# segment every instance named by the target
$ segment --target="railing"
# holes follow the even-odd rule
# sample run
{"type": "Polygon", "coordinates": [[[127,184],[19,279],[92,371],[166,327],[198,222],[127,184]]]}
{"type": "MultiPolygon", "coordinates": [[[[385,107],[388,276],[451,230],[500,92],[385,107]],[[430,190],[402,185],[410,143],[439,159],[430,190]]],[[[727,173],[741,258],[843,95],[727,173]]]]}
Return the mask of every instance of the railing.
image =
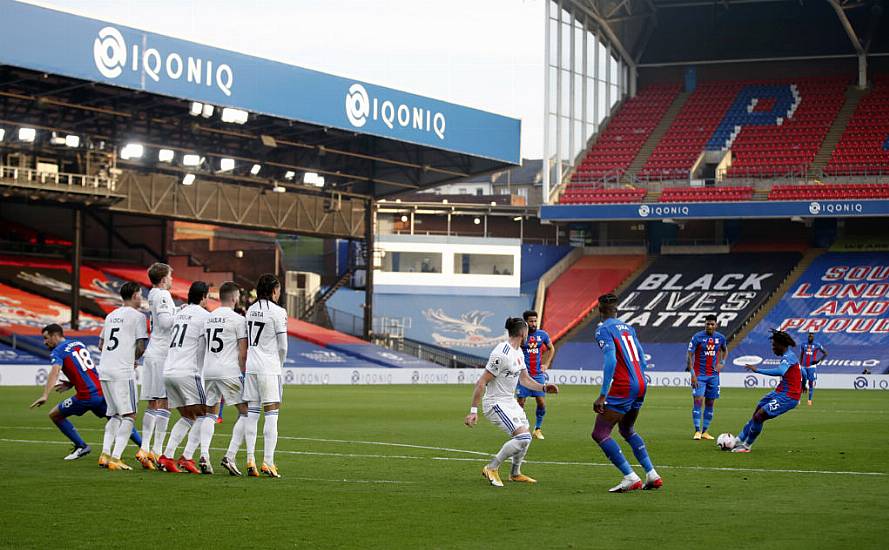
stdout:
{"type": "Polygon", "coordinates": [[[32,183],[44,185],[51,184],[62,186],[90,189],[106,189],[110,191],[115,191],[116,180],[105,176],[78,174],[59,172],[43,172],[36,169],[10,166],[0,166],[0,179],[11,180],[18,182],[32,183]]]}
{"type": "Polygon", "coordinates": [[[486,359],[444,349],[438,347],[408,339],[403,340],[403,347],[400,351],[443,366],[453,368],[480,368],[485,366],[486,359]]]}

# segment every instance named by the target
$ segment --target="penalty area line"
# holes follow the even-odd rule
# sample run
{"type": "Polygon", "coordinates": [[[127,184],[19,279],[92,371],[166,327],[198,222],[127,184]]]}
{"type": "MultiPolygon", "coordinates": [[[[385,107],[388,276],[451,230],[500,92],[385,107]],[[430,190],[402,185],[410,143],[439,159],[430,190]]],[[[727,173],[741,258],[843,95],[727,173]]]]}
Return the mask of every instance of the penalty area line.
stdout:
{"type": "MultiPolygon", "coordinates": [[[[658,469],[664,469],[748,473],[810,474],[889,477],[889,473],[885,472],[842,471],[822,470],[788,469],[700,466],[682,466],[658,465],[658,469]]],[[[315,456],[338,458],[372,458],[381,459],[424,460],[467,462],[479,462],[481,459],[465,457],[449,457],[352,453],[345,453],[310,451],[296,451],[277,449],[276,453],[292,455],[315,456]]],[[[557,461],[534,461],[526,460],[526,464],[564,466],[613,467],[611,463],[557,461]]],[[[0,442],[35,444],[47,444],[70,445],[70,442],[39,440],[9,439],[0,438],[0,442]]],[[[401,446],[405,444],[391,444],[384,442],[372,442],[379,445],[401,446]]],[[[411,483],[402,481],[392,481],[392,483],[411,483]]],[[[212,448],[217,451],[226,450],[221,448],[212,448]]],[[[463,451],[471,453],[478,453],[475,451],[463,451]]],[[[313,440],[307,437],[302,440],[313,440]]],[[[346,444],[350,442],[343,440],[346,444]]]]}

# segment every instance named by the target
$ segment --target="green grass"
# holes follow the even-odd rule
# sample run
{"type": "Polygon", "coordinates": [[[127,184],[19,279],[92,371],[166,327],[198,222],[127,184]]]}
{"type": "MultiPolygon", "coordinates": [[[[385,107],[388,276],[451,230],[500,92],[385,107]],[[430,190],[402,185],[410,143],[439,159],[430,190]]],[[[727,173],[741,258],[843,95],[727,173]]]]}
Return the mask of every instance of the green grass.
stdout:
{"type": "MultiPolygon", "coordinates": [[[[277,460],[283,478],[277,480],[178,475],[139,471],[110,472],[96,468],[101,422],[88,416],[73,421],[96,450],[90,457],[71,463],[61,461],[68,448],[43,411],[26,408],[38,394],[37,388],[0,388],[0,465],[3,511],[0,515],[0,546],[15,548],[175,547],[438,548],[621,548],[628,543],[657,545],[657,549],[731,546],[752,547],[886,548],[889,543],[889,451],[887,395],[879,392],[819,391],[813,408],[804,405],[767,425],[752,454],[721,453],[711,442],[691,442],[688,390],[652,388],[637,427],[666,483],[662,490],[612,496],[605,491],[621,477],[588,437],[593,422],[591,388],[569,387],[549,401],[544,441],[533,441],[524,471],[540,480],[536,487],[509,483],[502,490],[488,486],[479,474],[486,457],[462,451],[495,452],[505,436],[484,420],[473,430],[461,425],[470,397],[470,386],[287,387],[280,419],[280,434],[294,439],[280,439],[277,460]],[[327,441],[321,439],[395,443],[451,450],[327,441]],[[880,476],[832,472],[881,472],[880,476]],[[823,473],[799,473],[786,470],[815,470],[823,473]]],[[[738,432],[761,392],[729,388],[719,402],[712,432],[738,432]]],[[[227,447],[233,415],[227,411],[226,421],[217,431],[213,448],[227,447]]],[[[222,451],[213,451],[216,464],[222,451]]]]}

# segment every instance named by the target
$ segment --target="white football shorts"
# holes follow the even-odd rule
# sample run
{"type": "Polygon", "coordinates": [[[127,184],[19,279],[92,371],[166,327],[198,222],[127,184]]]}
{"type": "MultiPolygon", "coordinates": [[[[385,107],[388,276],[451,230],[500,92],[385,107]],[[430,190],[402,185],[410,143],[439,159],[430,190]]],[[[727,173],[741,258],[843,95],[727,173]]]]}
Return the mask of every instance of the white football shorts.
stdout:
{"type": "Polygon", "coordinates": [[[164,363],[163,359],[145,357],[141,369],[141,400],[149,400],[162,399],[166,398],[166,391],[163,374],[164,363]]]}
{"type": "Polygon", "coordinates": [[[484,416],[496,426],[512,436],[516,430],[523,426],[529,428],[529,422],[523,410],[514,399],[509,400],[497,401],[483,404],[484,416]]]}
{"type": "Polygon", "coordinates": [[[137,413],[137,396],[135,379],[112,380],[100,380],[102,390],[106,403],[106,416],[125,415],[137,413]]]}
{"type": "Polygon", "coordinates": [[[281,375],[267,375],[251,373],[247,373],[245,377],[243,395],[243,402],[267,404],[276,403],[281,403],[283,390],[281,375]]]}
{"type": "Polygon", "coordinates": [[[205,385],[208,406],[216,406],[223,398],[226,405],[233,405],[245,402],[242,397],[243,391],[243,385],[239,377],[229,378],[206,380],[205,385]]]}
{"type": "Polygon", "coordinates": [[[200,404],[205,404],[206,400],[206,396],[200,375],[186,375],[182,376],[166,376],[164,378],[169,408],[177,408],[185,406],[200,404]]]}

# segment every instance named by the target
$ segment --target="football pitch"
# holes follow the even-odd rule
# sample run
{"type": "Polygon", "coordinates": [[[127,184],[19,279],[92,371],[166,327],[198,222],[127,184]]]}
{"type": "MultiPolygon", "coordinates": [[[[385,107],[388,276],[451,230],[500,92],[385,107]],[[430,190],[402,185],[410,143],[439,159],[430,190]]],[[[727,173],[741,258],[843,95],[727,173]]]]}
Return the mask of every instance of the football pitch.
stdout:
{"type": "MultiPolygon", "coordinates": [[[[536,486],[505,482],[505,488],[490,487],[480,475],[481,467],[506,438],[483,418],[474,430],[462,426],[470,401],[471,386],[287,386],[281,413],[277,459],[282,479],[231,478],[218,464],[228,441],[235,413],[229,408],[213,442],[214,476],[101,470],[95,465],[101,445],[101,421],[88,415],[72,420],[95,451],[77,462],[62,461],[70,445],[46,417],[52,401],[39,411],[27,409],[39,388],[0,388],[0,472],[4,513],[0,515],[0,546],[13,548],[180,547],[221,548],[303,547],[315,548],[618,548],[630,543],[656,544],[659,549],[731,546],[777,548],[885,548],[889,539],[889,401],[883,392],[819,391],[813,408],[805,405],[768,424],[750,454],[721,453],[712,442],[692,440],[689,390],[651,388],[637,426],[666,485],[660,490],[619,495],[606,493],[621,477],[591,440],[593,388],[564,386],[560,395],[549,398],[543,441],[532,442],[523,472],[540,480],[536,486]]],[[[719,401],[711,433],[738,432],[763,392],[728,388],[719,401]]],[[[125,452],[124,461],[137,467],[132,443],[125,452]]],[[[525,407],[533,423],[533,402],[525,407]]],[[[614,431],[626,455],[632,455],[614,431]]],[[[261,427],[257,455],[261,460],[261,427]]]]}

